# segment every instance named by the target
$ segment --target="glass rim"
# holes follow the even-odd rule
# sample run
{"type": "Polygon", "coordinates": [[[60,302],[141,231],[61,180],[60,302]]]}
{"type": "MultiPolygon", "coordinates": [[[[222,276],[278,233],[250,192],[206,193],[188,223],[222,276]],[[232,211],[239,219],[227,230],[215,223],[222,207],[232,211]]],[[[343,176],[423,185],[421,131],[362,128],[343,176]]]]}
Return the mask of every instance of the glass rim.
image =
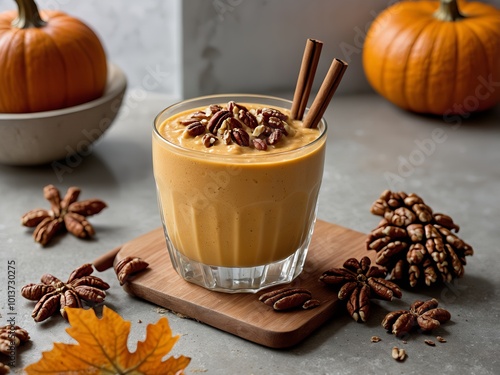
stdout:
{"type": "MultiPolygon", "coordinates": [[[[153,134],[164,143],[176,150],[185,153],[189,153],[207,158],[226,159],[232,159],[243,162],[245,161],[244,157],[249,155],[244,153],[236,155],[232,154],[215,154],[203,151],[184,147],[165,138],[158,130],[159,121],[160,117],[168,111],[172,110],[182,105],[210,99],[229,99],[242,98],[279,101],[285,104],[289,104],[290,108],[284,107],[287,109],[291,109],[292,101],[284,98],[268,95],[234,93],[236,94],[218,94],[201,96],[179,101],[168,106],[159,112],[155,117],[153,121],[153,134]]],[[[270,153],[264,152],[251,154],[252,159],[272,158],[279,155],[281,158],[285,155],[298,153],[315,145],[326,137],[328,126],[325,118],[322,117],[318,128],[321,132],[319,136],[311,142],[295,149],[281,151],[270,153]]],[[[309,110],[308,106],[304,113],[306,115],[309,110]]],[[[262,104],[257,101],[255,104],[262,104]]]]}

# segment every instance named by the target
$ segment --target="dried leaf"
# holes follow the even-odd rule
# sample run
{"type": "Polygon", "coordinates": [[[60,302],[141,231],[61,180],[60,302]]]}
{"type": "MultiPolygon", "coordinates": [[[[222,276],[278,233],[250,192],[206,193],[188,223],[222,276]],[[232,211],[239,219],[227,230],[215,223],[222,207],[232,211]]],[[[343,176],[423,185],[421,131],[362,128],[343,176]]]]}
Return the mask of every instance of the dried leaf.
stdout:
{"type": "Polygon", "coordinates": [[[132,353],[128,350],[127,344],[131,323],[123,319],[119,314],[104,306],[102,319],[97,318],[94,311],[74,308],[65,308],[71,327],[65,331],[80,344],[54,343],[53,350],[42,353],[42,359],[24,369],[28,375],[44,374],[73,375],[83,374],[148,375],[155,375],[182,374],[190,361],[189,357],[181,356],[177,358],[171,356],[166,361],[162,360],[178,340],[179,336],[173,337],[167,318],[163,317],[155,324],[148,325],[145,341],[138,342],[136,351],[132,353]]]}

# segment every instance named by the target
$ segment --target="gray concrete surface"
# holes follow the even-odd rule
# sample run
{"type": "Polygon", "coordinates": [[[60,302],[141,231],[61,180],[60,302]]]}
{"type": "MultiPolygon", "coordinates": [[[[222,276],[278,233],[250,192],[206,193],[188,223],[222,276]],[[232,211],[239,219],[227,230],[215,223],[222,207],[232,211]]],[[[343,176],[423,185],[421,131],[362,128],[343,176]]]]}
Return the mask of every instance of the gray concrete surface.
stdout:
{"type": "MultiPolygon", "coordinates": [[[[442,287],[426,290],[405,291],[401,301],[377,302],[368,324],[359,324],[343,314],[334,318],[297,346],[286,350],[271,350],[192,320],[182,318],[149,303],[129,296],[120,287],[111,269],[100,275],[112,285],[105,303],[132,323],[130,347],[144,338],[146,325],[166,315],[174,333],[182,335],[171,354],[183,354],[192,358],[186,374],[409,374],[500,374],[499,296],[500,275],[498,271],[500,235],[498,227],[500,207],[500,107],[468,119],[458,116],[454,118],[426,117],[402,112],[376,95],[362,96],[335,97],[325,117],[330,124],[326,168],[320,197],[319,218],[366,233],[376,225],[379,219],[368,212],[371,204],[385,188],[417,193],[436,210],[451,215],[461,227],[460,236],[475,248],[475,256],[469,257],[464,277],[442,287]],[[388,311],[407,307],[414,299],[435,297],[452,313],[452,320],[430,335],[413,334],[405,345],[384,330],[379,323],[388,311]],[[391,358],[391,348],[397,344],[408,352],[407,360],[401,364],[391,358]],[[431,348],[424,343],[425,338],[434,338],[438,333],[448,341],[431,348]],[[381,343],[370,343],[373,334],[382,337],[381,343]]],[[[16,323],[30,331],[32,341],[18,351],[16,370],[40,359],[42,352],[50,350],[54,341],[73,342],[66,333],[67,323],[58,316],[38,325],[29,317],[34,304],[18,295],[22,285],[37,281],[42,273],[51,273],[65,279],[71,270],[103,253],[160,225],[151,165],[150,134],[154,115],[175,99],[151,94],[139,101],[129,97],[125,104],[129,108],[93,147],[93,153],[83,159],[69,158],[64,169],[49,166],[32,168],[0,167],[0,323],[4,325],[8,318],[7,277],[8,260],[15,260],[16,298],[14,308],[16,323]],[[32,208],[46,206],[41,189],[50,182],[63,190],[74,184],[82,188],[82,199],[96,197],[105,200],[110,207],[90,220],[98,233],[93,241],[81,241],[69,235],[57,237],[52,246],[43,249],[32,241],[31,231],[20,226],[19,217],[32,208]]]]}

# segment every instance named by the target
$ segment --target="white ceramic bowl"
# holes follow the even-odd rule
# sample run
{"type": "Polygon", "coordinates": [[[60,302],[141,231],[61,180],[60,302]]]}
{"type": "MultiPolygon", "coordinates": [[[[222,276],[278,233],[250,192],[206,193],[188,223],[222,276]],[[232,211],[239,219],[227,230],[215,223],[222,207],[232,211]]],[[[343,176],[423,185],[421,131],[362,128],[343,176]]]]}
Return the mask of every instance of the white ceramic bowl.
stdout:
{"type": "Polygon", "coordinates": [[[83,155],[90,153],[92,148],[91,144],[97,140],[109,127],[115,118],[122,103],[127,84],[126,76],[118,66],[108,63],[108,79],[104,94],[100,98],[75,106],[57,110],[33,113],[14,114],[0,113],[0,164],[15,165],[40,165],[67,158],[77,153],[83,155]]]}

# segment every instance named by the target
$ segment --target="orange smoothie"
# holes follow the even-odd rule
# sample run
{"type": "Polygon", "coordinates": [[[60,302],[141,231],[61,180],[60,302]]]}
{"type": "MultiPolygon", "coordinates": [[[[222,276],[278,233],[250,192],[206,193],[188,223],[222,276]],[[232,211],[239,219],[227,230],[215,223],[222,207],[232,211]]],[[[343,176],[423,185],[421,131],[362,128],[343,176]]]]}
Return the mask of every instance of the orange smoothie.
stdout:
{"type": "Polygon", "coordinates": [[[225,102],[184,110],[157,123],[153,138],[153,165],[162,220],[168,239],[176,250],[189,259],[209,266],[228,267],[253,267],[269,264],[289,257],[310,240],[316,214],[316,204],[322,178],[326,136],[326,126],[323,122],[318,130],[303,128],[301,122],[289,119],[289,109],[245,102],[225,102]]]}

